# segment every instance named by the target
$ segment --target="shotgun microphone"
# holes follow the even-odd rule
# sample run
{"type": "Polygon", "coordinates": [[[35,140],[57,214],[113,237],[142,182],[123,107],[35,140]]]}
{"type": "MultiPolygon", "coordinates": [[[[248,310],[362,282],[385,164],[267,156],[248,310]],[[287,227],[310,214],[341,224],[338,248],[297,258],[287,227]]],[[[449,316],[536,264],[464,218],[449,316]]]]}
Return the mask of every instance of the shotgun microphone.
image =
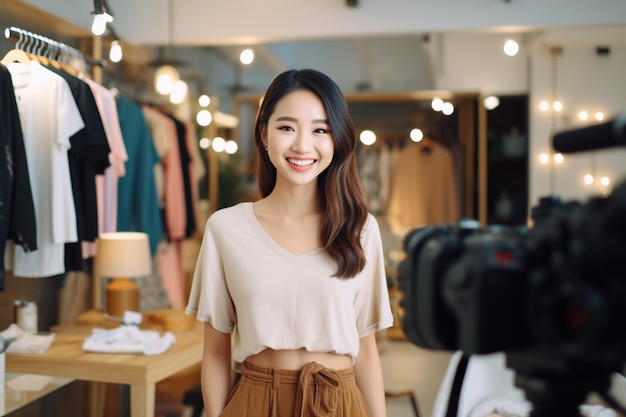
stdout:
{"type": "Polygon", "coordinates": [[[571,153],[620,146],[626,146],[626,114],[621,114],[613,119],[596,125],[557,133],[553,137],[553,146],[556,151],[564,153],[571,153]]]}

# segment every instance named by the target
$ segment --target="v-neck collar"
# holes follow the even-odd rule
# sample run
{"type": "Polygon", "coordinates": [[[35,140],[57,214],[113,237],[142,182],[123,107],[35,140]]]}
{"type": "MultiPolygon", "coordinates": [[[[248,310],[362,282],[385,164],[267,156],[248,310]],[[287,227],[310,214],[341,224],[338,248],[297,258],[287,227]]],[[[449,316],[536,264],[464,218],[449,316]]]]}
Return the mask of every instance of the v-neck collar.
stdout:
{"type": "Polygon", "coordinates": [[[293,253],[289,251],[275,241],[263,227],[257,218],[254,212],[253,203],[251,202],[243,202],[242,205],[245,215],[254,231],[265,244],[288,259],[293,260],[317,254],[323,251],[322,248],[318,248],[298,254],[293,253]]]}

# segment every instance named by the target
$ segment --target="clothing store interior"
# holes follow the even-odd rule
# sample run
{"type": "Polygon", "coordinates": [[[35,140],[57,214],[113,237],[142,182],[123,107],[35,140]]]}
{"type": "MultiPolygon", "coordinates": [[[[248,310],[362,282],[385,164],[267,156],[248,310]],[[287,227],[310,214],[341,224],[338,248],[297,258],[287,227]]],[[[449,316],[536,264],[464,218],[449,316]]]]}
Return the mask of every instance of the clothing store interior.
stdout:
{"type": "MultiPolygon", "coordinates": [[[[421,346],[408,336],[402,323],[412,300],[399,285],[398,268],[407,257],[404,238],[418,228],[453,225],[461,219],[474,219],[481,229],[495,224],[510,231],[533,227],[532,209],[544,198],[583,202],[610,196],[626,175],[626,150],[620,146],[570,153],[553,148],[554,134],[621,121],[621,144],[626,144],[623,128],[626,115],[626,3],[622,0],[488,0],[444,1],[322,0],[310,2],[284,0],[212,2],[197,0],[0,0],[0,136],[8,158],[0,167],[0,222],[4,255],[0,282],[0,416],[201,416],[200,372],[203,325],[184,312],[206,220],[215,210],[259,197],[255,182],[254,119],[263,93],[274,77],[287,69],[315,68],[329,75],[344,92],[356,129],[358,171],[370,208],[381,229],[393,326],[376,334],[384,377],[387,416],[444,416],[444,384],[450,385],[456,348],[443,349],[421,346]],[[116,345],[101,334],[124,326],[140,329],[151,343],[116,345]]],[[[477,376],[462,393],[459,416],[482,416],[498,410],[493,398],[513,407],[524,403],[520,389],[513,386],[513,373],[501,365],[498,376],[477,376]]],[[[602,399],[590,392],[584,401],[601,406],[602,399]]],[[[498,324],[509,327],[505,311],[498,324]]]]}

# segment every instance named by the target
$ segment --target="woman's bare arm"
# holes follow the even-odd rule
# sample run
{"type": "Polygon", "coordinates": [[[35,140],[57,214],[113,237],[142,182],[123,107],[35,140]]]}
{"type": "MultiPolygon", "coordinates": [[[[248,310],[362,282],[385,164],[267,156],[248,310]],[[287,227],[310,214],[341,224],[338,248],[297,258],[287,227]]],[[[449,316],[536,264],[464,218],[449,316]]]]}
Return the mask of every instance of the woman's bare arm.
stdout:
{"type": "Polygon", "coordinates": [[[201,366],[201,382],[205,413],[206,417],[218,417],[225,405],[226,401],[231,389],[231,335],[217,331],[209,323],[205,323],[204,332],[204,343],[203,356],[201,366]]]}
{"type": "Polygon", "coordinates": [[[383,376],[382,369],[376,341],[375,334],[372,334],[361,339],[359,353],[356,359],[354,368],[355,372],[356,382],[364,397],[370,411],[372,417],[386,417],[386,411],[383,376]]]}

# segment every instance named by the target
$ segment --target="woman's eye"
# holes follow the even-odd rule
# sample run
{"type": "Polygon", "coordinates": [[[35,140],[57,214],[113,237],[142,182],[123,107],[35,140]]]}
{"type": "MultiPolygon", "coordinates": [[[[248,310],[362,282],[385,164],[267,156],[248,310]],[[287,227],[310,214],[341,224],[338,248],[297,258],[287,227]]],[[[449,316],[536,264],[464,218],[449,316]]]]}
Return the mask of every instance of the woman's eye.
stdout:
{"type": "Polygon", "coordinates": [[[314,132],[320,134],[326,134],[330,132],[329,129],[322,128],[318,128],[317,130],[316,128],[314,132]]]}
{"type": "Polygon", "coordinates": [[[287,131],[294,131],[294,129],[290,126],[280,126],[279,125],[278,130],[287,131]]]}

